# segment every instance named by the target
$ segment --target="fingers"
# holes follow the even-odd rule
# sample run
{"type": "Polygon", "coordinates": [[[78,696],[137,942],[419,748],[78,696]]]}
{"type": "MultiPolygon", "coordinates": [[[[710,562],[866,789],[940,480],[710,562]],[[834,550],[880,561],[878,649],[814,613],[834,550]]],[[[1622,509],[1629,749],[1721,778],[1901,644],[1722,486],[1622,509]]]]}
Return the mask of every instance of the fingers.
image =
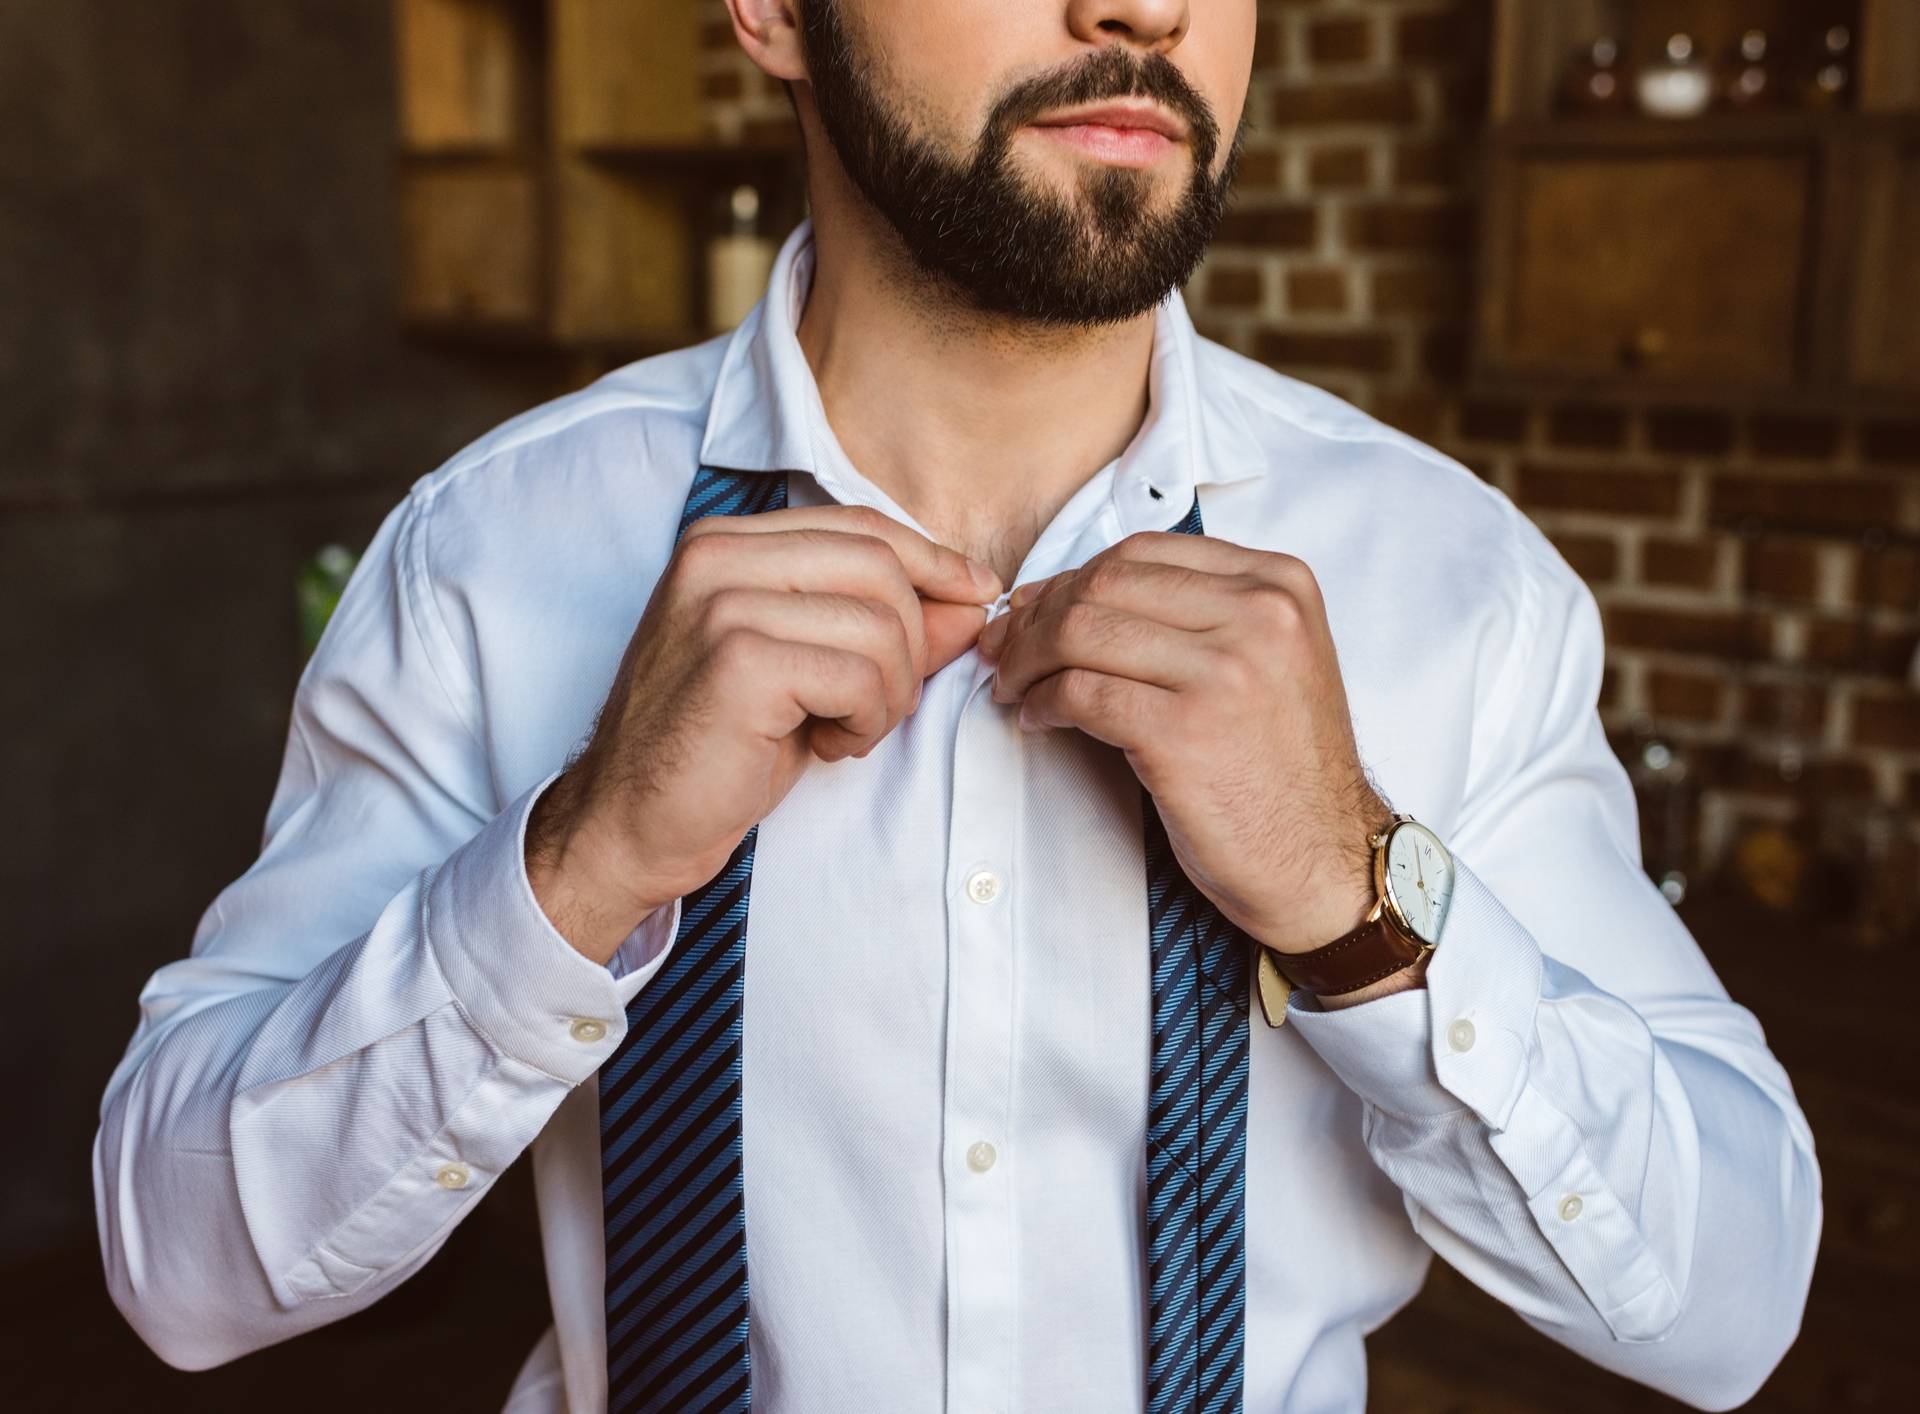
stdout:
{"type": "Polygon", "coordinates": [[[874,661],[883,684],[884,732],[910,710],[922,676],[917,672],[907,628],[890,604],[845,594],[809,594],[775,589],[731,588],[722,590],[706,601],[705,635],[709,643],[721,643],[730,632],[744,629],[787,642],[816,645],[855,653],[874,661]]]}
{"type": "MultiPolygon", "coordinates": [[[[774,533],[717,529],[683,540],[675,555],[675,571],[697,601],[704,602],[730,589],[749,589],[802,594],[834,594],[868,599],[889,605],[903,623],[916,673],[924,675],[929,655],[922,602],[900,560],[887,541],[874,537],[810,529],[774,533]]],[[[764,517],[740,517],[741,524],[764,517]]]]}
{"type": "Polygon", "coordinates": [[[753,535],[817,532],[876,538],[891,548],[914,588],[928,597],[963,604],[991,603],[1004,589],[992,568],[926,538],[909,526],[869,506],[832,506],[790,508],[744,517],[707,516],[689,527],[682,540],[716,533],[753,535]]]}
{"type": "Polygon", "coordinates": [[[1166,734],[1177,702],[1176,694],[1164,688],[1087,668],[1073,667],[1051,675],[1035,685],[1021,706],[1020,721],[1023,728],[1072,727],[1124,751],[1146,753],[1166,734]]]}
{"type": "Polygon", "coordinates": [[[986,621],[988,611],[982,606],[954,604],[936,600],[924,600],[921,605],[924,616],[927,645],[924,675],[934,674],[960,656],[975,644],[986,621]]]}
{"type": "Polygon", "coordinates": [[[769,738],[783,737],[806,724],[809,717],[818,718],[812,738],[816,752],[824,760],[837,760],[882,738],[894,719],[888,705],[886,677],[880,665],[863,653],[830,645],[784,640],[750,627],[730,630],[715,648],[714,661],[722,682],[752,681],[762,686],[765,716],[753,726],[769,738]]]}
{"type": "Polygon", "coordinates": [[[1083,668],[1173,690],[1181,690],[1201,680],[1214,668],[1217,652],[1205,634],[1172,627],[1141,616],[1077,598],[1065,604],[1061,611],[1043,618],[1005,639],[994,675],[993,699],[1005,703],[1021,700],[1038,681],[1068,668],[1083,668]]]}

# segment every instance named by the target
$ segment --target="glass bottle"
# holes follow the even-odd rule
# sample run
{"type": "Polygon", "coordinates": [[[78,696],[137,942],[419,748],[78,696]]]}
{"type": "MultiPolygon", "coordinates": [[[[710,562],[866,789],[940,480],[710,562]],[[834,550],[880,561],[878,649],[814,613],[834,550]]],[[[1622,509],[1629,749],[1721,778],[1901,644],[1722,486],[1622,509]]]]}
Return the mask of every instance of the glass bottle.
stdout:
{"type": "Polygon", "coordinates": [[[1620,54],[1618,42],[1610,36],[1601,36],[1577,51],[1570,60],[1563,75],[1557,102],[1558,112],[1568,116],[1592,116],[1625,111],[1629,94],[1619,62],[1620,54]]]}
{"type": "Polygon", "coordinates": [[[1781,92],[1775,52],[1764,30],[1750,28],[1730,49],[1722,70],[1719,97],[1723,107],[1733,110],[1748,111],[1777,105],[1781,92]]]}
{"type": "Polygon", "coordinates": [[[1851,104],[1855,77],[1855,61],[1852,30],[1846,25],[1832,26],[1823,35],[1821,48],[1811,74],[1803,86],[1803,100],[1808,107],[1819,109],[1839,109],[1851,104]]]}

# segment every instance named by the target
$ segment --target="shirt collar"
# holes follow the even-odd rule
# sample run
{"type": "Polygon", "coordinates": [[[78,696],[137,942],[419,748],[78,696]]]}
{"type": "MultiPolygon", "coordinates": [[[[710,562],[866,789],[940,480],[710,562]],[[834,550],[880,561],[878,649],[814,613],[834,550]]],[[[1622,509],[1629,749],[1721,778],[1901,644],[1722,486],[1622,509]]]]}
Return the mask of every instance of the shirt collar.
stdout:
{"type": "MultiPolygon", "coordinates": [[[[820,464],[809,432],[808,403],[818,400],[817,386],[796,334],[814,268],[813,224],[805,218],[786,239],[775,261],[765,296],[730,335],[717,377],[701,447],[702,465],[741,471],[802,471],[819,478],[832,472],[820,464]]],[[[1195,485],[1243,481],[1265,473],[1267,456],[1236,397],[1201,385],[1197,356],[1199,339],[1178,289],[1157,306],[1148,417],[1116,468],[1119,481],[1150,480],[1157,491],[1185,506],[1195,485]]]]}

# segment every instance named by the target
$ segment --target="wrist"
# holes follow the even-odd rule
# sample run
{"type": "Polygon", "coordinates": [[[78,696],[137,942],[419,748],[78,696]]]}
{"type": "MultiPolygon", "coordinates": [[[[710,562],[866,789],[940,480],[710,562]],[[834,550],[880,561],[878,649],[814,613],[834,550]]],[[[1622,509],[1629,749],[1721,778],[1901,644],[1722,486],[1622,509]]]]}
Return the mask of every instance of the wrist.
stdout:
{"type": "Polygon", "coordinates": [[[557,932],[592,961],[605,965],[631,933],[666,900],[651,899],[637,882],[645,879],[625,849],[588,813],[581,784],[571,769],[557,778],[535,802],[527,823],[524,861],[527,878],[535,899],[557,932]]]}

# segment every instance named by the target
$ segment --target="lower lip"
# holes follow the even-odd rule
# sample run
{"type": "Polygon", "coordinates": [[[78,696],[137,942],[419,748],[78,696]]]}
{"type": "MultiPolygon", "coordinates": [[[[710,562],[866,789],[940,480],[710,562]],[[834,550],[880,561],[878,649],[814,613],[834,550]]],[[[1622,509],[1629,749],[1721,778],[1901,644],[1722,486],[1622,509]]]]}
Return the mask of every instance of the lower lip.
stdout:
{"type": "Polygon", "coordinates": [[[1074,124],[1070,125],[1035,125],[1036,130],[1073,147],[1088,156],[1114,165],[1144,167],[1154,164],[1176,145],[1173,140],[1152,129],[1132,127],[1125,128],[1099,124],[1074,124]]]}

